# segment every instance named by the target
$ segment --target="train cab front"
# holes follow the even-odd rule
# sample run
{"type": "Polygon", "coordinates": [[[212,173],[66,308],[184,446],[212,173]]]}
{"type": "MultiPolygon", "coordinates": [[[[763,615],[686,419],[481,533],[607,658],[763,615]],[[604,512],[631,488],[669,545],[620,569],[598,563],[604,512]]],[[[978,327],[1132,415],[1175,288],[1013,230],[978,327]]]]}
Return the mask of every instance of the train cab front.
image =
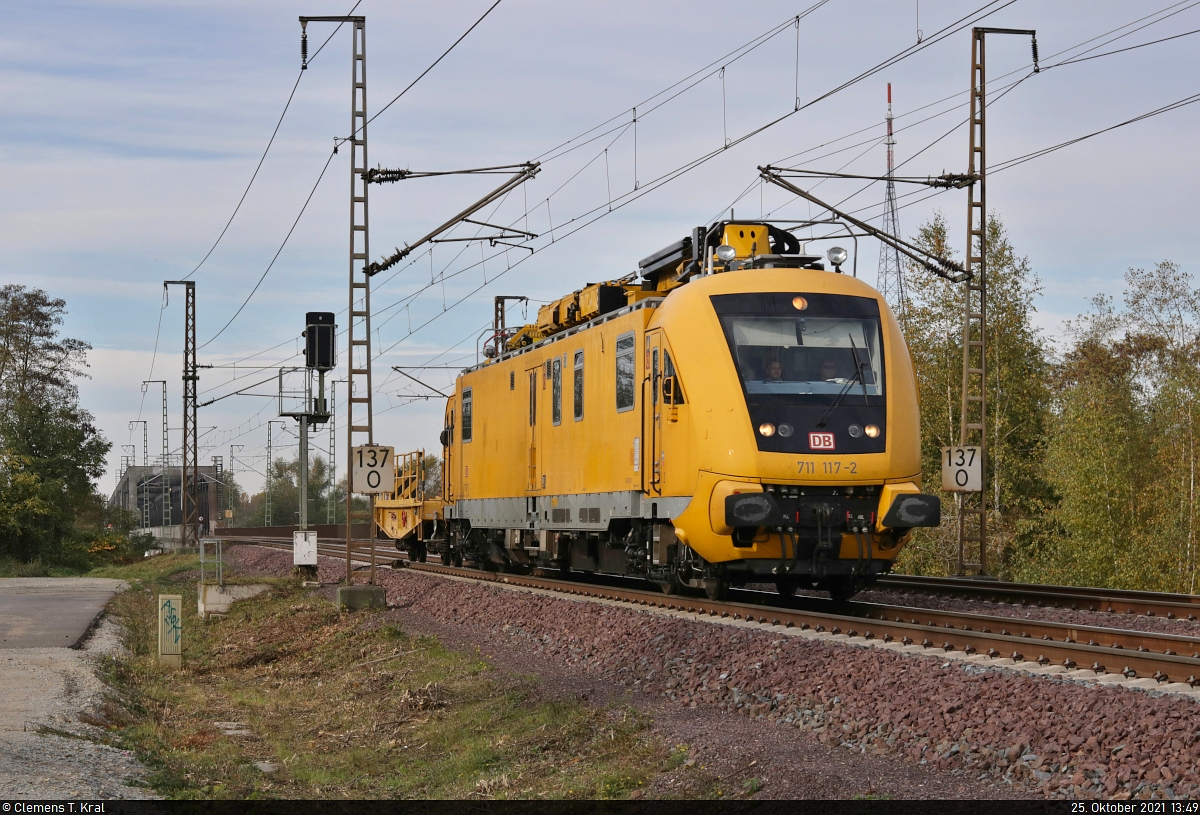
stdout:
{"type": "Polygon", "coordinates": [[[851,277],[822,271],[763,269],[736,272],[705,280],[693,293],[704,293],[717,327],[708,358],[709,380],[728,379],[725,393],[741,393],[741,405],[713,406],[707,438],[708,463],[701,465],[699,497],[709,516],[702,519],[695,499],[684,533],[691,536],[690,544],[707,562],[720,564],[730,583],[775,582],[782,593],[812,585],[844,598],[889,569],[912,529],[940,524],[939,499],[920,493],[920,433],[917,392],[913,368],[897,322],[874,290],[851,277]],[[718,355],[732,362],[731,366],[712,364],[718,355]]]}

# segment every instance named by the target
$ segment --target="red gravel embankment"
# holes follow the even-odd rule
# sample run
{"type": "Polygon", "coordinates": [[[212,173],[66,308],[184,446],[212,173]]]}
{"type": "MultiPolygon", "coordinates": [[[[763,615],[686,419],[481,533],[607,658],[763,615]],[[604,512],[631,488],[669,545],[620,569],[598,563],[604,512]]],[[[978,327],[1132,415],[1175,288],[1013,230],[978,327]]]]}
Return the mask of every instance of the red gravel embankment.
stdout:
{"type": "MultiPolygon", "coordinates": [[[[502,642],[553,659],[645,694],[671,699],[686,707],[709,706],[809,730],[827,744],[880,755],[896,755],[940,773],[969,778],[1005,780],[1023,788],[1057,796],[1174,797],[1200,795],[1200,705],[1190,698],[1095,686],[960,663],[947,663],[876,648],[854,647],[763,630],[698,622],[630,609],[449,580],[417,572],[381,570],[378,581],[387,588],[389,602],[467,632],[476,642],[502,642]]],[[[322,580],[341,576],[337,562],[321,563],[322,580]]],[[[247,553],[243,568],[279,559],[247,553]]]]}

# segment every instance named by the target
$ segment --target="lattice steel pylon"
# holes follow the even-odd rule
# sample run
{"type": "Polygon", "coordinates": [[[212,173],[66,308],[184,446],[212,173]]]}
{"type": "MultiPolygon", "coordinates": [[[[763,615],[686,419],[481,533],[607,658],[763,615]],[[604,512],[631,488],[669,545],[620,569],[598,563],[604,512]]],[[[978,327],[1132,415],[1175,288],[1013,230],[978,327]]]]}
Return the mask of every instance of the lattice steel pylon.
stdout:
{"type": "Polygon", "coordinates": [[[274,423],[284,424],[281,422],[267,421],[267,458],[264,491],[264,525],[268,527],[272,526],[273,520],[272,514],[273,506],[272,498],[273,486],[273,444],[272,427],[274,423]]]}
{"type": "Polygon", "coordinates": [[[216,520],[220,519],[223,525],[225,515],[227,494],[225,488],[225,475],[222,456],[213,456],[211,460],[213,468],[216,493],[215,512],[210,509],[211,518],[209,524],[210,530],[215,529],[217,525],[216,520]]]}
{"type": "Polygon", "coordinates": [[[147,380],[142,382],[143,394],[149,384],[162,384],[162,451],[158,461],[162,467],[161,491],[163,536],[167,535],[166,530],[171,524],[171,515],[169,467],[168,401],[166,380],[147,380]]]}
{"type": "Polygon", "coordinates": [[[336,389],[337,381],[331,381],[330,386],[329,409],[329,453],[327,471],[327,524],[334,524],[336,515],[334,501],[334,496],[336,485],[336,389]]]}
{"type": "Polygon", "coordinates": [[[185,289],[185,322],[183,380],[183,456],[181,476],[181,503],[182,513],[181,546],[186,547],[199,547],[197,503],[199,486],[197,407],[198,371],[196,356],[196,302],[195,281],[182,280],[178,281],[166,281],[164,285],[183,285],[185,289]]]}
{"type": "Polygon", "coordinates": [[[964,284],[962,347],[963,355],[959,445],[978,447],[981,467],[981,491],[959,493],[957,575],[965,575],[969,570],[984,576],[988,574],[987,550],[988,466],[986,425],[987,421],[987,297],[986,106],[985,34],[1031,35],[1034,72],[1039,72],[1036,32],[1032,30],[975,27],[972,31],[968,175],[976,179],[968,188],[968,227],[965,268],[973,274],[964,284]],[[967,560],[973,544],[978,546],[977,562],[967,560]]]}
{"type": "MultiPolygon", "coordinates": [[[[347,434],[346,555],[346,583],[352,583],[351,545],[353,519],[367,520],[370,531],[372,558],[370,582],[374,583],[374,549],[375,545],[374,498],[370,497],[367,512],[355,512],[350,484],[350,463],[355,445],[373,445],[372,360],[370,322],[370,279],[367,273],[369,261],[369,218],[366,174],[368,169],[365,33],[365,16],[301,16],[302,32],[309,22],[333,22],[352,25],[352,98],[350,135],[341,142],[350,145],[350,172],[349,317],[347,329],[347,387],[346,430],[347,434]],[[356,274],[356,263],[361,264],[356,274]]],[[[306,33],[302,33],[302,68],[306,67],[307,53],[306,33]]]]}
{"type": "Polygon", "coordinates": [[[143,425],[143,460],[142,471],[137,484],[138,499],[136,506],[139,511],[139,517],[143,529],[148,528],[150,515],[149,498],[150,481],[147,476],[148,466],[148,420],[134,420],[129,422],[129,429],[133,431],[133,426],[139,423],[143,425]]]}
{"type": "MultiPolygon", "coordinates": [[[[349,278],[348,363],[348,393],[346,413],[348,482],[353,448],[359,444],[374,445],[373,426],[370,279],[366,268],[369,262],[369,232],[368,187],[365,177],[368,168],[365,33],[365,17],[355,17],[353,31],[352,112],[350,142],[351,148],[351,213],[349,278]]],[[[356,513],[353,506],[353,491],[347,488],[346,535],[346,583],[352,583],[351,546],[353,520],[364,516],[370,530],[372,553],[375,539],[374,496],[368,497],[368,511],[356,513]]],[[[374,583],[374,557],[369,582],[374,583]]]]}
{"type": "Polygon", "coordinates": [[[978,27],[972,31],[968,174],[978,177],[976,182],[968,187],[968,230],[965,268],[974,275],[964,283],[963,350],[959,446],[978,446],[981,463],[982,489],[977,493],[959,493],[957,574],[962,575],[969,571],[987,574],[986,551],[987,511],[986,356],[986,149],[986,118],[984,33],[978,27]],[[971,543],[978,546],[977,562],[969,562],[971,543]]]}
{"type": "MultiPolygon", "coordinates": [[[[899,252],[895,246],[881,241],[876,287],[904,326],[907,306],[899,252]]],[[[887,176],[884,213],[883,214],[882,231],[896,238],[900,237],[897,211],[894,175],[894,152],[893,117],[891,103],[891,83],[887,84],[888,107],[886,120],[887,130],[887,176]]]]}
{"type": "Polygon", "coordinates": [[[168,423],[169,415],[168,408],[167,381],[162,381],[162,469],[162,500],[163,536],[167,534],[166,529],[172,525],[172,513],[170,475],[169,428],[168,423]]]}

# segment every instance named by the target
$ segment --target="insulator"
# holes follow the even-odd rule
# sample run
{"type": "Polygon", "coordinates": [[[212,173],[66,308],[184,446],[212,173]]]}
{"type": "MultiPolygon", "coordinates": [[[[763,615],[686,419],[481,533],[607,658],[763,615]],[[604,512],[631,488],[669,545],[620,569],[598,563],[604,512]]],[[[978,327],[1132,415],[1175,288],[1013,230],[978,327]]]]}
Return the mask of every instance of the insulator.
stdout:
{"type": "Polygon", "coordinates": [[[302,32],[301,45],[302,66],[302,70],[306,69],[307,65],[307,56],[308,48],[306,31],[302,32]]]}
{"type": "Polygon", "coordinates": [[[1034,68],[1034,73],[1040,73],[1038,46],[1036,37],[1032,37],[1032,56],[1034,68]]]}

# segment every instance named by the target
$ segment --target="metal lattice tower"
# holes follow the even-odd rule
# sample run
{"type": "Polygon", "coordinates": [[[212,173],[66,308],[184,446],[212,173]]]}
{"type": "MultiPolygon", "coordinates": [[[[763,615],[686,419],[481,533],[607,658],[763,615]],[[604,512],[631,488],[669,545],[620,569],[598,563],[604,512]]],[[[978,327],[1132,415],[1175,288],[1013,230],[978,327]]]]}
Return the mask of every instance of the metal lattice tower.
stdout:
{"type": "Polygon", "coordinates": [[[335,409],[336,403],[336,387],[337,381],[331,381],[330,386],[329,409],[329,453],[327,471],[327,524],[332,525],[335,521],[334,495],[336,486],[336,413],[335,409]]]}
{"type": "Polygon", "coordinates": [[[266,473],[264,491],[264,526],[269,527],[272,525],[272,492],[273,470],[273,454],[272,425],[276,423],[270,420],[267,424],[267,456],[266,473]]]}
{"type": "MultiPolygon", "coordinates": [[[[118,482],[123,481],[129,469],[134,465],[135,455],[122,455],[120,461],[120,471],[118,477],[118,482]]],[[[128,504],[128,489],[125,489],[122,494],[122,508],[129,509],[128,504]]]]}
{"type": "Polygon", "coordinates": [[[968,188],[968,224],[966,269],[975,275],[964,283],[963,358],[959,446],[978,446],[980,453],[983,489],[977,493],[959,493],[958,544],[957,574],[962,575],[969,571],[987,574],[986,551],[987,475],[986,401],[986,185],[985,118],[986,114],[984,32],[977,28],[973,30],[969,128],[970,138],[968,174],[977,176],[977,182],[968,188]],[[978,546],[976,562],[970,562],[973,546],[978,546]]]}
{"type": "Polygon", "coordinates": [[[162,387],[162,468],[162,499],[163,535],[166,535],[166,528],[172,525],[171,490],[169,472],[170,462],[168,416],[167,381],[161,381],[162,387]]]}
{"type": "MultiPolygon", "coordinates": [[[[311,22],[332,22],[352,25],[352,98],[350,135],[341,143],[350,145],[350,174],[349,309],[347,355],[348,362],[346,424],[347,441],[346,548],[346,583],[353,583],[351,558],[352,524],[355,518],[367,522],[370,530],[372,554],[375,546],[374,497],[369,497],[369,510],[356,512],[353,506],[353,494],[349,487],[349,465],[355,445],[373,445],[372,361],[370,312],[370,297],[368,216],[367,87],[365,43],[365,16],[302,16],[302,68],[307,66],[306,26],[311,22]]],[[[375,581],[373,553],[370,583],[375,581]]]]}
{"type": "MultiPolygon", "coordinates": [[[[365,17],[353,17],[352,110],[350,143],[351,149],[351,194],[349,264],[349,310],[347,351],[348,373],[346,420],[348,474],[352,451],[356,445],[373,445],[372,360],[370,298],[370,278],[366,272],[369,256],[368,185],[364,176],[368,168],[365,33],[365,17]]],[[[357,517],[367,522],[374,549],[374,498],[370,496],[368,512],[354,512],[352,491],[348,488],[346,498],[346,582],[352,584],[351,549],[353,520],[357,517]]],[[[373,567],[370,581],[374,582],[373,567]]]]}
{"type": "MultiPolygon", "coordinates": [[[[881,241],[876,287],[902,323],[906,315],[907,303],[904,286],[899,253],[895,246],[881,241]]],[[[888,107],[886,120],[887,130],[887,179],[882,228],[883,232],[896,238],[900,237],[897,211],[895,183],[893,179],[894,171],[894,152],[893,117],[891,105],[891,83],[887,84],[888,107]]]]}
{"type": "MultiPolygon", "coordinates": [[[[226,471],[228,480],[232,481],[236,471],[236,461],[234,457],[235,453],[244,449],[244,445],[230,444],[228,468],[226,471]]],[[[227,492],[226,497],[226,509],[232,510],[234,504],[240,497],[240,493],[227,492]]]]}
{"type": "Polygon", "coordinates": [[[162,517],[163,535],[166,535],[166,527],[171,526],[171,513],[169,467],[168,405],[167,394],[167,382],[163,380],[147,380],[142,383],[144,393],[149,384],[162,384],[162,447],[159,462],[162,467],[162,480],[161,484],[162,502],[162,517]]]}
{"type": "Polygon", "coordinates": [[[986,425],[987,419],[986,381],[987,377],[987,305],[986,104],[985,34],[1031,35],[1034,72],[1039,72],[1036,30],[976,27],[972,31],[968,175],[975,177],[975,182],[968,187],[968,226],[965,268],[974,275],[964,283],[962,384],[959,445],[979,447],[981,466],[981,491],[959,493],[957,575],[976,572],[980,575],[988,575],[987,548],[988,462],[986,425]],[[969,560],[976,545],[978,556],[974,563],[969,560]]]}
{"type": "Polygon", "coordinates": [[[199,463],[197,408],[198,370],[196,356],[197,347],[196,332],[196,302],[195,281],[177,281],[166,281],[164,285],[183,285],[185,289],[185,322],[183,380],[183,452],[181,488],[182,526],[181,545],[185,547],[199,547],[198,517],[199,463]]]}
{"type": "Polygon", "coordinates": [[[142,524],[142,529],[148,529],[150,525],[150,481],[146,475],[149,467],[148,448],[148,422],[142,419],[143,429],[143,478],[145,485],[143,501],[142,524]]]}
{"type": "Polygon", "coordinates": [[[225,476],[222,456],[212,456],[212,461],[216,493],[215,512],[210,520],[210,529],[215,529],[217,525],[216,520],[220,519],[223,525],[226,506],[226,494],[224,480],[225,476]]]}
{"type": "Polygon", "coordinates": [[[148,466],[148,420],[134,420],[129,422],[129,427],[132,432],[134,425],[143,424],[143,460],[142,471],[139,477],[137,486],[138,494],[138,500],[136,506],[139,511],[139,519],[143,529],[148,528],[150,515],[149,498],[149,491],[150,481],[147,474],[148,466]]]}

